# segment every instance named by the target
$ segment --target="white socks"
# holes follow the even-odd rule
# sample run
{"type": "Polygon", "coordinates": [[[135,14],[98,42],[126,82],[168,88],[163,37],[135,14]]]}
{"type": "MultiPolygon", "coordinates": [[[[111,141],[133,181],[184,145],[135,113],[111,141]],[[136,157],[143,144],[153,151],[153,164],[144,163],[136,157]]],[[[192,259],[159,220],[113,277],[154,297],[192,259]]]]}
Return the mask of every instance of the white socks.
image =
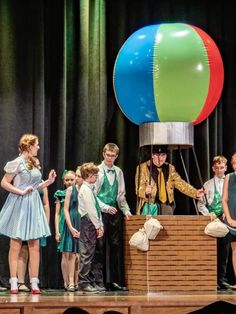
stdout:
{"type": "Polygon", "coordinates": [[[34,290],[39,290],[38,283],[39,283],[39,279],[37,277],[33,277],[33,279],[32,277],[30,281],[31,285],[31,289],[34,290]]]}
{"type": "Polygon", "coordinates": [[[9,282],[11,286],[11,288],[9,289],[14,290],[18,290],[18,281],[17,277],[11,277],[9,281],[9,282]]]}
{"type": "MultiPolygon", "coordinates": [[[[11,288],[10,289],[14,291],[14,290],[18,290],[18,281],[17,277],[11,277],[9,281],[9,282],[11,286],[11,288]]],[[[32,277],[30,281],[31,285],[31,289],[34,290],[39,290],[38,283],[39,283],[39,279],[36,277],[32,277]]]]}

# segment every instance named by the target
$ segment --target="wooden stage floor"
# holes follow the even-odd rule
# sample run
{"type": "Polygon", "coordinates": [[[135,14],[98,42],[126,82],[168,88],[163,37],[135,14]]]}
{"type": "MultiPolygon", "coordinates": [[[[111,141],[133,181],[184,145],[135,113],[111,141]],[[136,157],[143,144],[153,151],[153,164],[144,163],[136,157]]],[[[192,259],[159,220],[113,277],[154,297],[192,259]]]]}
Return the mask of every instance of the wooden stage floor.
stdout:
{"type": "Polygon", "coordinates": [[[70,293],[59,290],[42,290],[42,295],[31,295],[27,293],[21,293],[18,295],[12,295],[8,292],[0,292],[0,314],[62,314],[68,307],[79,307],[92,314],[101,314],[109,310],[117,311],[124,314],[186,314],[204,307],[218,301],[223,301],[231,303],[235,305],[235,312],[229,313],[236,313],[236,291],[230,292],[225,291],[215,292],[193,292],[189,293],[185,292],[172,292],[168,293],[160,292],[150,293],[133,291],[125,292],[108,292],[96,294],[81,294],[80,292],[70,293]]]}

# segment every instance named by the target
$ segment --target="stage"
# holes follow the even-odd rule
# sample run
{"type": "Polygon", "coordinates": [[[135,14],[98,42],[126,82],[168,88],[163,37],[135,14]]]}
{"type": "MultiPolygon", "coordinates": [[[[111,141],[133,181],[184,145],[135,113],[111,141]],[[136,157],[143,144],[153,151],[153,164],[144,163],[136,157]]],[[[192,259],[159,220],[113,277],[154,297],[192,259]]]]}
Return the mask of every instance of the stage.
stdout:
{"type": "Polygon", "coordinates": [[[130,220],[125,222],[124,231],[125,263],[125,277],[129,292],[105,292],[96,294],[77,292],[68,293],[63,290],[42,290],[42,295],[31,295],[27,293],[22,293],[18,295],[12,295],[8,292],[0,292],[0,314],[62,314],[68,307],[79,307],[91,314],[101,314],[109,310],[117,311],[124,314],[187,314],[218,301],[224,301],[234,304],[235,312],[223,312],[227,313],[236,313],[236,291],[217,291],[216,254],[216,239],[204,234],[204,228],[211,219],[207,216],[157,216],[164,228],[163,228],[155,239],[149,241],[149,250],[144,252],[130,246],[128,242],[132,234],[141,228],[146,220],[146,216],[133,216],[130,220]]]}
{"type": "Polygon", "coordinates": [[[83,294],[79,292],[69,293],[62,290],[42,290],[42,295],[31,295],[28,293],[21,293],[18,295],[11,295],[9,291],[0,293],[0,314],[62,314],[68,307],[79,307],[87,311],[92,314],[101,314],[109,310],[118,311],[125,314],[152,314],[156,313],[165,314],[186,314],[217,301],[226,301],[236,305],[236,292],[230,292],[224,291],[207,293],[201,292],[189,292],[151,293],[134,291],[124,292],[107,292],[96,294],[83,294]]]}

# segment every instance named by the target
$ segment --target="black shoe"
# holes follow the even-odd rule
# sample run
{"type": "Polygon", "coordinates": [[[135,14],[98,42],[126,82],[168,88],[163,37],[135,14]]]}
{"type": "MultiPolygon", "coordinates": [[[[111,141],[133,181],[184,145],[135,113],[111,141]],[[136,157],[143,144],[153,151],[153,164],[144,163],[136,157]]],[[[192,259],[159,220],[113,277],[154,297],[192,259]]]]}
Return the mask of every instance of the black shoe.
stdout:
{"type": "Polygon", "coordinates": [[[230,286],[227,282],[221,281],[223,282],[218,282],[217,290],[232,290],[230,286]]]}
{"type": "Polygon", "coordinates": [[[102,292],[106,291],[106,289],[104,285],[103,284],[99,284],[98,282],[98,284],[94,283],[93,286],[96,290],[102,292]]]}
{"type": "Polygon", "coordinates": [[[83,291],[86,292],[95,293],[99,291],[94,287],[92,285],[88,285],[80,289],[83,291]]]}
{"type": "Polygon", "coordinates": [[[226,280],[223,280],[219,281],[221,285],[222,284],[225,286],[230,286],[230,285],[226,280]]]}
{"type": "Polygon", "coordinates": [[[7,288],[0,286],[0,292],[8,291],[7,290],[7,288]]]}
{"type": "Polygon", "coordinates": [[[115,283],[111,283],[109,289],[111,291],[128,291],[128,288],[123,286],[118,285],[120,284],[115,283]]]}

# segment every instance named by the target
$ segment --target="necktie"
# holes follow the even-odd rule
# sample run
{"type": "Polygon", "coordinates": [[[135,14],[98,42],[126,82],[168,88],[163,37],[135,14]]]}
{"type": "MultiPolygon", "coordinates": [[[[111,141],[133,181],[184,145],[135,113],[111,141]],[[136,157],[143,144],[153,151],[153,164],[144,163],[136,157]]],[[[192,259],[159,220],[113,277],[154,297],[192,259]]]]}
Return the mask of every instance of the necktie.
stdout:
{"type": "Polygon", "coordinates": [[[107,169],[107,173],[115,173],[115,170],[113,169],[107,169]]]}
{"type": "Polygon", "coordinates": [[[163,172],[161,168],[157,168],[159,173],[158,178],[158,187],[159,199],[162,203],[166,203],[167,199],[166,193],[165,182],[164,176],[163,172]]]}

